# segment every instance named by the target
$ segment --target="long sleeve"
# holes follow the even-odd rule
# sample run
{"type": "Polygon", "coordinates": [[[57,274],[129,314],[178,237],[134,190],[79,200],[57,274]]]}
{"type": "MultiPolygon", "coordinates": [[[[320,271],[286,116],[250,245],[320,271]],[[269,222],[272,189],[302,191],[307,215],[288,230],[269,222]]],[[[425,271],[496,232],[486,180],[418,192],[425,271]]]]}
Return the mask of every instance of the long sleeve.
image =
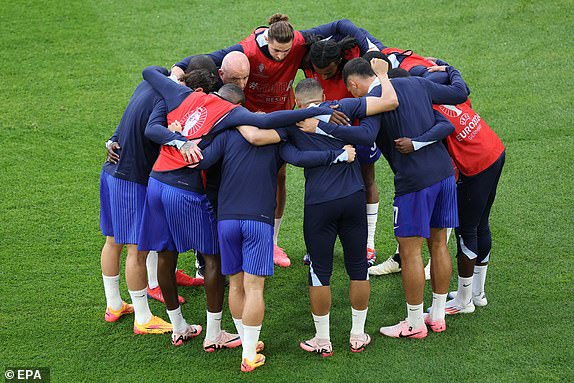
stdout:
{"type": "Polygon", "coordinates": [[[442,85],[423,78],[418,78],[426,89],[434,104],[443,104],[456,105],[465,102],[469,94],[468,88],[461,76],[459,71],[450,66],[446,68],[450,78],[450,85],[442,85]]]}
{"type": "Polygon", "coordinates": [[[345,150],[341,149],[337,150],[313,151],[301,151],[295,146],[287,142],[280,144],[280,155],[283,160],[295,166],[309,168],[320,166],[325,166],[331,164],[345,150]]]}
{"type": "Polygon", "coordinates": [[[226,142],[229,135],[224,133],[219,135],[215,137],[209,145],[202,150],[203,159],[198,163],[197,168],[202,170],[207,169],[211,167],[219,161],[223,156],[225,152],[226,142]]]}
{"type": "Polygon", "coordinates": [[[171,98],[180,92],[182,88],[187,88],[184,86],[176,83],[167,77],[167,71],[165,68],[158,66],[151,66],[144,69],[142,73],[144,80],[151,84],[152,87],[165,99],[171,98]]]}
{"type": "Polygon", "coordinates": [[[156,104],[149,118],[145,131],[145,136],[156,144],[174,146],[179,148],[188,140],[179,133],[173,132],[166,128],[165,123],[166,125],[167,107],[165,101],[161,101],[156,104]]]}
{"type": "MultiPolygon", "coordinates": [[[[240,44],[236,44],[229,47],[206,54],[214,61],[214,62],[220,68],[223,58],[230,52],[235,51],[239,51],[243,52],[243,48],[240,44]]],[[[191,59],[197,55],[192,55],[183,59],[175,64],[173,65],[180,68],[185,71],[187,68],[191,59]]]]}
{"type": "Polygon", "coordinates": [[[454,131],[454,127],[451,122],[441,114],[434,109],[435,124],[428,130],[424,133],[416,137],[411,138],[412,143],[415,151],[423,147],[444,139],[448,136],[454,131]]]}
{"type": "Polygon", "coordinates": [[[362,54],[366,53],[369,49],[374,48],[382,49],[383,45],[365,30],[356,26],[349,19],[342,19],[306,30],[302,30],[301,32],[307,40],[311,36],[320,36],[324,38],[332,37],[336,40],[340,40],[346,36],[354,37],[357,41],[362,54]]]}
{"type": "Polygon", "coordinates": [[[346,142],[352,144],[371,146],[377,137],[381,124],[380,115],[376,115],[360,119],[360,126],[341,126],[320,121],[318,125],[317,133],[322,134],[327,134],[346,142]]]}

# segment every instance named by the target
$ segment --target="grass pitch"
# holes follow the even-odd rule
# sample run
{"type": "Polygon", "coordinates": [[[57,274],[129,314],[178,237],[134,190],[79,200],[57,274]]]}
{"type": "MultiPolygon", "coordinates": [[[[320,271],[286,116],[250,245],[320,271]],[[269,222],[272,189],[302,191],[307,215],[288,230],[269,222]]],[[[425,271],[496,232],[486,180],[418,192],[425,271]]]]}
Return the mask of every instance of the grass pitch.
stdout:
{"type": "MultiPolygon", "coordinates": [[[[574,381],[573,302],[574,265],[572,239],[574,222],[572,105],[573,1],[487,1],[467,3],[448,1],[377,2],[336,0],[319,5],[313,2],[195,1],[181,3],[93,1],[19,1],[0,4],[0,102],[0,245],[0,367],[50,367],[52,382],[282,381],[286,382],[377,381],[537,381],[574,381]],[[303,29],[344,17],[367,29],[385,44],[443,58],[461,70],[472,91],[473,106],[507,145],[507,159],[491,220],[494,242],[487,283],[489,305],[468,316],[448,318],[448,331],[419,342],[378,337],[378,328],[404,318],[404,300],[399,275],[372,279],[372,296],[366,329],[373,337],[372,345],[362,354],[351,354],[347,347],[350,313],[341,250],[338,246],[333,284],[332,333],[335,355],[327,360],[301,351],[297,342],[313,334],[306,284],[306,269],[299,261],[304,253],[302,233],[303,176],[301,170],[288,168],[288,204],[279,242],[294,261],[290,269],[278,269],[267,285],[267,309],[261,338],[267,343],[267,364],[247,377],[239,373],[240,351],[231,350],[210,354],[202,352],[200,339],[180,348],[171,347],[168,336],[135,336],[131,317],[110,325],[103,321],[105,302],[98,259],[103,240],[98,228],[98,179],[104,156],[103,144],[114,129],[146,65],[170,65],[191,53],[205,53],[236,43],[277,10],[289,14],[296,29],[303,29]]],[[[381,204],[376,242],[381,261],[395,250],[391,224],[392,180],[387,164],[380,160],[377,167],[381,204]]],[[[203,289],[183,288],[185,317],[192,323],[206,323],[203,289]]],[[[151,301],[152,312],[167,318],[162,304],[151,301]]],[[[192,268],[192,255],[180,257],[183,268],[192,268]]],[[[228,312],[224,311],[224,328],[234,328],[228,312]]],[[[122,296],[128,299],[127,289],[122,281],[122,296]]]]}

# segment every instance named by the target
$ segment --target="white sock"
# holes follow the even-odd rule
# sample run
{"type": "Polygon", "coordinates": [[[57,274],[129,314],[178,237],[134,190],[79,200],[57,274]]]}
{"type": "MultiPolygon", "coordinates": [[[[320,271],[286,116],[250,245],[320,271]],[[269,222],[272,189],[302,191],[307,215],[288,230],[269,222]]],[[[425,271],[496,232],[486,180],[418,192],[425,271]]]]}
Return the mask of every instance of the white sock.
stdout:
{"type": "Polygon", "coordinates": [[[453,230],[453,228],[447,228],[447,232],[446,236],[448,237],[446,239],[447,245],[451,236],[451,234],[453,230]]]}
{"type": "Polygon", "coordinates": [[[472,292],[474,296],[481,296],[484,292],[488,265],[483,266],[474,266],[473,283],[473,292],[472,292]]]}
{"type": "Polygon", "coordinates": [[[464,278],[459,276],[458,279],[458,286],[456,300],[459,304],[465,305],[469,303],[472,297],[472,285],[473,277],[464,278]]]}
{"type": "Polygon", "coordinates": [[[316,337],[323,340],[330,340],[329,321],[329,313],[325,314],[327,315],[319,316],[312,314],[312,315],[316,330],[316,337]]]}
{"type": "Polygon", "coordinates": [[[107,276],[102,274],[105,293],[106,298],[107,306],[113,310],[120,310],[123,306],[123,302],[120,295],[119,286],[119,275],[113,276],[107,276]]]}
{"type": "Polygon", "coordinates": [[[244,337],[242,345],[243,349],[242,354],[242,358],[246,358],[250,361],[254,360],[256,356],[256,349],[257,343],[259,339],[259,335],[261,330],[261,325],[257,326],[250,326],[244,325],[244,337]]]}
{"type": "Polygon", "coordinates": [[[214,341],[219,336],[221,332],[221,328],[222,312],[214,313],[207,311],[207,319],[206,340],[214,341]]]}
{"type": "Polygon", "coordinates": [[[432,303],[430,314],[430,320],[434,322],[434,321],[441,320],[445,318],[445,306],[447,298],[448,293],[442,294],[434,293],[432,294],[433,298],[432,303]]]}
{"type": "Polygon", "coordinates": [[[184,318],[183,317],[181,310],[181,306],[178,306],[178,308],[174,310],[166,310],[173,328],[174,333],[175,332],[181,332],[185,331],[188,326],[188,324],[184,318]]]}
{"type": "Polygon", "coordinates": [[[157,271],[158,263],[158,253],[155,251],[150,251],[148,255],[146,260],[146,264],[148,280],[148,287],[151,289],[158,287],[157,271]]]}
{"type": "Polygon", "coordinates": [[[273,241],[274,245],[277,245],[278,241],[278,236],[282,220],[282,216],[281,218],[275,218],[274,223],[274,228],[273,241]]]}
{"type": "Polygon", "coordinates": [[[243,341],[244,335],[244,330],[243,326],[242,319],[240,319],[232,318],[235,325],[237,331],[239,335],[241,340],[243,341]]]}
{"type": "Polygon", "coordinates": [[[411,305],[407,303],[407,321],[408,325],[414,329],[418,329],[424,325],[423,312],[423,303],[415,305],[411,305]]]}
{"type": "Polygon", "coordinates": [[[396,249],[395,254],[399,254],[399,245],[397,242],[397,246],[396,249]]]}
{"type": "Polygon", "coordinates": [[[129,291],[129,292],[134,308],[135,319],[138,324],[146,324],[151,320],[152,316],[148,303],[147,294],[147,290],[145,287],[143,290],[135,291],[129,291]]]}
{"type": "Polygon", "coordinates": [[[352,324],[351,335],[355,334],[356,335],[361,335],[365,333],[364,328],[366,320],[368,308],[367,308],[363,310],[357,310],[353,308],[352,309],[352,324]]]}
{"type": "Polygon", "coordinates": [[[367,245],[368,248],[373,249],[375,248],[374,239],[376,230],[376,226],[378,217],[378,213],[379,203],[367,203],[366,207],[368,228],[367,245]]]}

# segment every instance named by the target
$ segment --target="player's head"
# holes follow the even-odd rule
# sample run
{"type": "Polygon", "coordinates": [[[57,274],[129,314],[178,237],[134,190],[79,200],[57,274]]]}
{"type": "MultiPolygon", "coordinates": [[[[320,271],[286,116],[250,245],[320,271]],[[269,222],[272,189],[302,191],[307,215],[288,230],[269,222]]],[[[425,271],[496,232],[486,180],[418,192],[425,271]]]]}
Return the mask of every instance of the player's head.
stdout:
{"type": "Polygon", "coordinates": [[[215,93],[225,100],[230,102],[234,104],[238,104],[243,105],[245,102],[245,96],[242,88],[235,84],[225,84],[215,93]]]}
{"type": "Polygon", "coordinates": [[[270,54],[275,61],[283,61],[287,56],[291,50],[294,37],[294,28],[288,21],[288,15],[276,13],[271,16],[268,20],[269,27],[268,34],[268,48],[270,54]]]}
{"type": "Polygon", "coordinates": [[[213,73],[206,69],[202,68],[192,70],[182,76],[181,80],[185,83],[186,86],[192,89],[197,90],[201,89],[204,93],[209,93],[217,90],[218,85],[217,78],[213,73]]]}
{"type": "Polygon", "coordinates": [[[220,77],[224,84],[233,84],[237,85],[242,89],[244,89],[248,81],[250,70],[250,65],[247,56],[242,52],[236,51],[232,51],[225,56],[222,62],[221,67],[218,72],[220,77]]]}
{"type": "Polygon", "coordinates": [[[217,66],[209,56],[205,55],[196,55],[191,58],[186,69],[185,73],[188,73],[193,70],[198,69],[206,69],[215,75],[217,75],[217,66]]]}
{"type": "Polygon", "coordinates": [[[351,94],[355,97],[361,97],[367,95],[369,87],[376,76],[369,62],[362,58],[356,58],[351,60],[344,66],[342,74],[345,85],[351,94]]]}
{"type": "Polygon", "coordinates": [[[319,103],[324,101],[325,99],[324,93],[320,83],[316,80],[312,78],[308,78],[300,81],[297,85],[295,89],[295,97],[298,108],[304,108],[308,107],[312,103],[319,103]]]}
{"type": "Polygon", "coordinates": [[[389,79],[393,78],[410,77],[411,75],[408,71],[402,68],[392,68],[394,69],[389,69],[387,73],[389,78],[389,79]]]}
{"type": "Polygon", "coordinates": [[[362,57],[368,62],[369,62],[374,58],[382,59],[383,60],[387,62],[388,66],[388,68],[392,68],[392,65],[386,54],[377,50],[372,50],[374,51],[369,51],[365,53],[362,57]]]}
{"type": "Polygon", "coordinates": [[[331,40],[322,40],[312,43],[310,47],[310,60],[314,70],[316,73],[326,80],[336,75],[337,71],[345,65],[346,61],[344,57],[346,51],[357,45],[356,39],[348,36],[338,42],[331,40]]]}

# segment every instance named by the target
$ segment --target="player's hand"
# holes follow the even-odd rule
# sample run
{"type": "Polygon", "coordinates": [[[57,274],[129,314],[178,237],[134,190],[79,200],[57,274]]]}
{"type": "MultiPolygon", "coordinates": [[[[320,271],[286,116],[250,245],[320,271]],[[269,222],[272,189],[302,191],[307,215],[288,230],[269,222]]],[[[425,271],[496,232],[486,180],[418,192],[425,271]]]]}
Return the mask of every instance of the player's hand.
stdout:
{"type": "Polygon", "coordinates": [[[342,148],[347,152],[348,156],[347,162],[350,163],[354,161],[356,156],[356,150],[354,146],[350,145],[346,145],[342,148]]]}
{"type": "Polygon", "coordinates": [[[333,110],[333,112],[330,118],[329,123],[339,125],[350,125],[349,122],[350,121],[348,117],[343,113],[337,110],[333,110]]]}
{"type": "Polygon", "coordinates": [[[319,120],[318,120],[314,118],[307,118],[307,119],[297,122],[296,124],[303,132],[310,133],[316,133],[316,130],[318,126],[319,120]]]}
{"type": "Polygon", "coordinates": [[[121,148],[118,142],[112,142],[106,145],[107,152],[107,156],[106,161],[115,164],[117,164],[120,158],[119,156],[120,155],[115,152],[116,150],[120,150],[121,148]]]}
{"type": "Polygon", "coordinates": [[[432,62],[435,67],[437,65],[436,62],[438,59],[434,57],[425,57],[425,59],[432,62]]]}
{"type": "Polygon", "coordinates": [[[398,139],[394,140],[396,149],[401,153],[404,154],[408,154],[414,152],[414,147],[410,138],[403,137],[398,139]]]}
{"type": "Polygon", "coordinates": [[[199,162],[203,157],[200,149],[197,145],[198,140],[191,140],[193,141],[188,141],[179,149],[185,161],[192,164],[199,162]]]}
{"type": "Polygon", "coordinates": [[[181,133],[183,130],[183,128],[178,120],[175,121],[168,125],[168,129],[173,132],[177,132],[181,133]]]}
{"type": "Polygon", "coordinates": [[[385,60],[377,58],[374,58],[370,60],[371,67],[377,76],[377,77],[384,76],[388,71],[388,64],[385,60]]]}
{"type": "Polygon", "coordinates": [[[443,66],[436,65],[427,68],[428,72],[432,73],[433,72],[445,72],[447,67],[448,66],[442,65],[443,66]]]}

